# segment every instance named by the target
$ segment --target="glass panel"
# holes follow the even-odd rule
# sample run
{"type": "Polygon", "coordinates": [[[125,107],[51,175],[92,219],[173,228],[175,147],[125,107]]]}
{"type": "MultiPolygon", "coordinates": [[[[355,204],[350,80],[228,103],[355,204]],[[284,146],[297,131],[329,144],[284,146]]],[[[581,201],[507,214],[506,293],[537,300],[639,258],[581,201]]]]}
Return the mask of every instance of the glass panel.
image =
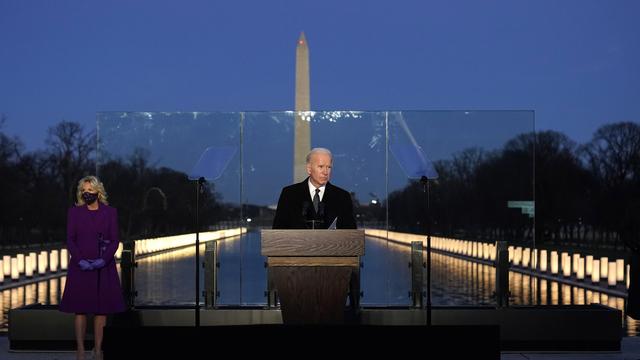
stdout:
{"type": "MultiPolygon", "coordinates": [[[[431,298],[434,305],[494,304],[495,270],[492,265],[496,240],[504,240],[519,251],[517,270],[524,271],[533,264],[536,251],[532,236],[533,213],[532,150],[533,113],[528,111],[502,111],[306,112],[300,117],[309,122],[311,147],[327,147],[334,154],[331,182],[351,193],[358,227],[367,229],[361,281],[363,306],[407,306],[412,304],[411,241],[417,240],[426,245],[427,217],[431,217],[432,252],[431,298]],[[422,155],[433,164],[439,178],[429,182],[428,198],[423,183],[407,177],[408,159],[419,159],[422,155]],[[398,155],[401,148],[418,151],[404,157],[398,155]]],[[[219,305],[265,305],[266,272],[260,250],[259,229],[271,227],[279,194],[283,187],[293,182],[293,151],[296,113],[290,112],[205,113],[98,113],[99,171],[120,211],[121,228],[128,240],[194,232],[195,184],[186,177],[204,150],[211,146],[233,146],[238,150],[220,179],[207,183],[201,201],[201,230],[245,226],[250,230],[247,234],[218,242],[220,268],[218,274],[219,305]]],[[[193,304],[195,296],[195,274],[193,246],[142,259],[137,274],[138,304],[193,304]]],[[[512,275],[511,290],[520,303],[531,303],[536,295],[536,286],[529,276],[512,275]]]]}
{"type": "MultiPolygon", "coordinates": [[[[492,296],[495,279],[495,270],[492,266],[491,254],[496,241],[505,240],[511,245],[534,249],[532,233],[533,227],[532,208],[527,207],[533,204],[533,162],[532,151],[533,111],[406,111],[389,113],[389,149],[414,145],[433,163],[438,174],[438,179],[430,182],[427,195],[425,186],[417,180],[409,180],[395,157],[390,155],[388,164],[389,200],[389,230],[417,234],[427,234],[427,218],[431,217],[432,252],[431,277],[431,297],[433,305],[463,305],[496,304],[492,296]],[[508,207],[508,201],[518,201],[519,207],[508,207]]],[[[532,284],[521,281],[516,284],[512,280],[512,286],[522,290],[532,284]]],[[[529,288],[523,294],[531,295],[529,288]]]]}
{"type": "MultiPolygon", "coordinates": [[[[187,177],[206,148],[213,146],[230,146],[239,149],[219,179],[205,183],[199,197],[200,231],[210,231],[222,227],[236,227],[241,225],[240,210],[240,127],[239,114],[223,113],[201,113],[106,112],[98,114],[98,172],[111,195],[110,199],[119,209],[120,227],[125,241],[193,233],[195,228],[196,183],[187,177]]],[[[150,245],[136,243],[136,252],[142,255],[136,272],[137,304],[195,304],[195,261],[193,245],[164,254],[144,257],[144,253],[162,243],[157,241],[150,245]]],[[[219,241],[219,260],[221,265],[219,280],[220,302],[237,303],[240,298],[239,283],[240,265],[234,258],[238,256],[226,251],[236,245],[238,238],[219,241]]],[[[200,289],[203,290],[203,271],[200,271],[200,289]]],[[[203,256],[205,234],[199,251],[203,256]]]]}

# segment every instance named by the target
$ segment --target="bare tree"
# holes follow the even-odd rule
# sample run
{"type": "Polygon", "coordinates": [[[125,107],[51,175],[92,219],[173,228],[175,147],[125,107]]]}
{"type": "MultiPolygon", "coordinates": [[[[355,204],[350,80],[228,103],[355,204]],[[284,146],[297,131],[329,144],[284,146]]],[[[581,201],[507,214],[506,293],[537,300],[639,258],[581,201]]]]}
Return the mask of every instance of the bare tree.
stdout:
{"type": "Polygon", "coordinates": [[[590,216],[588,200],[588,189],[591,184],[591,176],[582,165],[576,153],[577,145],[564,134],[553,131],[543,131],[536,134],[535,165],[536,224],[538,228],[537,234],[543,241],[568,242],[578,242],[585,229],[584,222],[585,218],[590,216]]]}
{"type": "Polygon", "coordinates": [[[613,238],[618,246],[618,241],[632,249],[639,249],[638,229],[640,202],[640,125],[632,122],[622,122],[603,126],[598,129],[594,135],[592,140],[581,149],[587,165],[597,180],[593,207],[599,211],[596,219],[606,239],[613,238]]]}
{"type": "Polygon", "coordinates": [[[82,126],[75,122],[62,121],[62,122],[53,127],[48,129],[48,135],[46,142],[49,148],[48,150],[52,173],[54,179],[61,187],[66,195],[67,201],[72,204],[75,198],[75,191],[76,183],[80,177],[93,172],[93,157],[95,149],[95,134],[93,131],[85,132],[82,126]]]}
{"type": "Polygon", "coordinates": [[[487,156],[486,151],[477,147],[473,147],[464,150],[458,153],[454,154],[453,158],[452,167],[455,176],[462,182],[470,183],[472,182],[478,167],[481,165],[487,156]]]}
{"type": "MultiPolygon", "coordinates": [[[[20,140],[16,138],[12,138],[6,135],[0,131],[0,159],[0,164],[4,165],[16,160],[20,157],[20,154],[23,150],[23,146],[20,140]]],[[[0,114],[0,130],[1,130],[5,123],[6,123],[7,117],[5,114],[0,114]]]]}
{"type": "MultiPolygon", "coordinates": [[[[12,212],[12,207],[17,199],[16,194],[16,189],[18,188],[19,180],[14,168],[22,146],[19,140],[9,137],[0,131],[0,243],[7,243],[14,235],[10,232],[15,228],[16,220],[15,212],[12,212]]],[[[0,114],[0,130],[4,125],[7,118],[5,114],[0,114]]]]}
{"type": "Polygon", "coordinates": [[[583,147],[583,151],[587,162],[592,172],[602,181],[604,186],[612,188],[620,185],[626,181],[637,178],[640,164],[640,124],[629,122],[622,122],[603,126],[596,131],[591,142],[583,147]]]}

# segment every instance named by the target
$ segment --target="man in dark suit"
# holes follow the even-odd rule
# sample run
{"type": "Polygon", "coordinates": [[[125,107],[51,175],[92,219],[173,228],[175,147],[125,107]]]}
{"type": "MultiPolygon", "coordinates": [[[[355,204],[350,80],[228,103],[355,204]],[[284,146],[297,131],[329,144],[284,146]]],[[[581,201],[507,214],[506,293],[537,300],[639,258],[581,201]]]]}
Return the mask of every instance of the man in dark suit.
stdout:
{"type": "Polygon", "coordinates": [[[337,218],[336,227],[340,229],[356,229],[356,224],[353,212],[353,204],[350,194],[346,191],[329,183],[332,166],[332,155],[329,150],[322,148],[314,148],[306,157],[306,167],[309,177],[303,181],[283,188],[278,203],[273,225],[273,229],[295,229],[328,228],[337,218]]]}

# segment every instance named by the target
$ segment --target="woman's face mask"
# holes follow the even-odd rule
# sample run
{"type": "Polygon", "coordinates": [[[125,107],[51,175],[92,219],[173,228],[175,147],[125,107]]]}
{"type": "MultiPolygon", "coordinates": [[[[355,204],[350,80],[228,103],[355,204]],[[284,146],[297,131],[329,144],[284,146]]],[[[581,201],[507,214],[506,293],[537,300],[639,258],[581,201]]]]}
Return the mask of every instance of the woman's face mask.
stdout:
{"type": "Polygon", "coordinates": [[[93,204],[97,200],[99,196],[98,193],[83,192],[82,195],[82,197],[84,201],[87,205],[89,205],[93,204]]]}

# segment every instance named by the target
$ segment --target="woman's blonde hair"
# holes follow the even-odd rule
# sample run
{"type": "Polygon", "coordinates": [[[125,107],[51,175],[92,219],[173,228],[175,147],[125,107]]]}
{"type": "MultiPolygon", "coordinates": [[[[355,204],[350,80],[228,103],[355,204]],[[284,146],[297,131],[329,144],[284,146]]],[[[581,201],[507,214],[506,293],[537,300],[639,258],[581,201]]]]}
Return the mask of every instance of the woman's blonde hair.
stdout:
{"type": "Polygon", "coordinates": [[[77,206],[85,205],[85,202],[82,197],[83,187],[84,183],[90,183],[93,189],[98,192],[98,201],[108,206],[107,194],[103,184],[96,176],[85,176],[78,182],[77,191],[76,198],[77,196],[77,206]]]}

